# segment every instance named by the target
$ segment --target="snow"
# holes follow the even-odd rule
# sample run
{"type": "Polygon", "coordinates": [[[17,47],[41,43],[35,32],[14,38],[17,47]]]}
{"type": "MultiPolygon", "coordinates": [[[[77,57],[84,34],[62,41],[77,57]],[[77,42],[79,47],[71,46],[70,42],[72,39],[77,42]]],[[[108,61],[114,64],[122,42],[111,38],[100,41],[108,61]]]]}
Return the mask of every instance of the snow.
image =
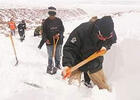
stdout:
{"type": "MultiPolygon", "coordinates": [[[[140,52],[139,54],[140,44],[140,27],[139,29],[140,21],[140,12],[139,1],[136,1],[137,5],[131,5],[130,2],[133,4],[135,3],[130,0],[126,0],[130,3],[126,5],[119,0],[111,1],[113,2],[117,2],[117,4],[108,3],[104,4],[106,2],[98,1],[79,0],[73,5],[74,0],[69,1],[67,2],[63,0],[57,1],[59,0],[45,0],[40,1],[40,5],[44,7],[48,5],[58,3],[57,6],[62,8],[61,3],[67,4],[63,8],[69,7],[73,8],[77,6],[79,1],[80,3],[78,7],[83,9],[87,12],[89,17],[86,17],[82,19],[69,21],[65,21],[64,25],[66,29],[65,32],[65,41],[72,30],[81,23],[89,20],[90,16],[96,15],[100,17],[104,15],[111,14],[115,23],[115,30],[117,34],[118,38],[117,44],[113,45],[112,49],[105,55],[104,68],[105,73],[107,77],[109,83],[112,87],[113,91],[111,93],[106,90],[99,90],[97,86],[94,86],[93,89],[88,89],[82,84],[79,89],[77,82],[73,85],[68,85],[66,80],[63,80],[61,76],[61,70],[55,75],[50,75],[45,73],[47,65],[47,53],[45,45],[40,51],[37,47],[39,43],[41,38],[33,37],[33,30],[26,31],[26,36],[25,41],[21,43],[18,35],[13,38],[15,43],[19,65],[14,67],[15,62],[15,58],[12,46],[9,37],[6,37],[2,34],[0,34],[0,55],[1,59],[0,64],[0,100],[72,100],[70,99],[77,100],[140,100],[139,92],[140,86],[139,87],[140,81],[139,65],[139,60],[140,52]],[[38,88],[25,84],[24,82],[33,83],[42,87],[38,88]],[[121,12],[120,16],[113,15],[113,14],[121,12]],[[91,4],[94,3],[94,6],[91,4]]],[[[29,7],[30,4],[33,7],[38,7],[38,0],[31,1],[25,0],[11,0],[11,2],[8,0],[0,0],[1,4],[0,5],[2,7],[6,7],[10,4],[10,7],[20,7],[19,5],[25,6],[29,7]],[[13,4],[18,1],[17,5],[13,4]]]]}

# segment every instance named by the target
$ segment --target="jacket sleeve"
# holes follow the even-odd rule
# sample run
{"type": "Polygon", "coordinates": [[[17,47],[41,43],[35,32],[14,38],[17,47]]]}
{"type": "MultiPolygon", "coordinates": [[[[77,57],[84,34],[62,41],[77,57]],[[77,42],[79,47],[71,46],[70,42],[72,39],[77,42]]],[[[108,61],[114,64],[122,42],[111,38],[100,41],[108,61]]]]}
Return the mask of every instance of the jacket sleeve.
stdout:
{"type": "Polygon", "coordinates": [[[47,21],[45,21],[42,26],[43,29],[42,36],[43,41],[46,42],[48,40],[47,33],[48,35],[47,26],[47,21]]]}
{"type": "Polygon", "coordinates": [[[60,34],[63,34],[64,30],[64,26],[60,18],[60,34]]]}
{"type": "Polygon", "coordinates": [[[47,29],[46,24],[47,26],[46,20],[42,25],[42,31],[43,29],[42,35],[42,39],[39,44],[38,47],[39,48],[41,49],[44,44],[47,40],[47,29]]]}
{"type": "Polygon", "coordinates": [[[45,43],[43,39],[42,39],[39,44],[38,47],[39,48],[41,49],[44,44],[45,43]]]}
{"type": "Polygon", "coordinates": [[[79,56],[80,52],[79,54],[80,50],[81,43],[80,38],[77,33],[73,33],[75,32],[71,33],[71,34],[68,39],[66,43],[63,48],[63,56],[62,63],[64,67],[67,66],[71,67],[77,64],[77,60],[79,56]]]}

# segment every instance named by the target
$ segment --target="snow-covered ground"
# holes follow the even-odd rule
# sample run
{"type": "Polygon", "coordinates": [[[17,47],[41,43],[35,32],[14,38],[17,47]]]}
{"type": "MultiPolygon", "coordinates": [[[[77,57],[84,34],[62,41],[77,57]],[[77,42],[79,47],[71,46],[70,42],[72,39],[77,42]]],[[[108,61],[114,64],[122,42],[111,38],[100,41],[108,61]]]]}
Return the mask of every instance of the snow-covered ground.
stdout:
{"type": "MultiPolygon", "coordinates": [[[[69,21],[64,22],[65,28],[66,29],[65,34],[65,40],[66,40],[70,32],[77,26],[81,23],[89,20],[90,16],[97,15],[100,17],[104,15],[121,12],[121,16],[113,16],[115,24],[115,28],[118,38],[117,44],[113,45],[112,49],[105,55],[104,68],[109,83],[112,87],[113,90],[112,93],[107,92],[107,90],[99,90],[97,86],[92,89],[88,89],[83,85],[79,88],[76,84],[69,86],[65,80],[62,79],[60,70],[56,75],[52,76],[45,73],[47,65],[47,53],[45,45],[40,51],[37,47],[39,43],[41,38],[33,37],[33,30],[26,31],[26,36],[25,41],[21,43],[18,36],[14,37],[14,40],[17,52],[17,56],[19,60],[19,65],[15,67],[15,58],[14,54],[9,37],[6,37],[2,34],[0,34],[0,58],[1,56],[0,65],[0,100],[72,100],[70,99],[77,100],[140,100],[139,92],[140,86],[139,87],[140,81],[139,65],[139,60],[140,52],[139,54],[140,44],[140,27],[139,29],[140,21],[140,8],[137,2],[137,6],[119,5],[119,4],[112,6],[111,4],[105,5],[100,5],[97,1],[93,7],[90,3],[94,3],[90,1],[87,5],[87,1],[81,0],[81,1],[78,7],[84,9],[88,13],[89,17],[84,19],[69,21]],[[40,86],[42,88],[36,88],[27,84],[28,83],[32,83],[40,86]]],[[[8,0],[1,0],[1,7],[2,3],[5,8],[5,3],[9,5],[8,0]]],[[[66,5],[69,7],[75,7],[79,3],[75,3],[74,6],[70,5],[66,5]]],[[[22,2],[18,0],[13,0],[12,5],[15,1],[22,2]]],[[[70,3],[71,5],[74,0],[71,0],[70,3]]],[[[33,5],[37,5],[34,1],[33,5]]],[[[52,0],[51,4],[55,1],[52,0]]]]}
{"type": "MultiPolygon", "coordinates": [[[[0,64],[0,100],[32,100],[30,99],[37,100],[71,100],[71,99],[75,100],[79,99],[84,100],[103,100],[101,99],[108,100],[139,100],[140,98],[138,91],[140,82],[139,73],[139,58],[138,60],[139,55],[138,51],[140,48],[140,37],[139,33],[140,31],[139,27],[140,21],[139,22],[140,13],[129,13],[124,15],[120,17],[114,17],[115,26],[116,28],[116,32],[118,36],[118,43],[112,47],[112,48],[105,57],[104,68],[108,79],[113,88],[113,92],[111,94],[105,90],[99,90],[96,86],[92,89],[88,89],[82,85],[80,89],[76,86],[71,86],[67,85],[66,81],[62,80],[62,78],[59,71],[57,75],[52,76],[45,73],[47,64],[47,57],[46,48],[44,45],[41,51],[37,48],[40,38],[33,37],[33,31],[26,31],[26,40],[22,43],[19,41],[18,36],[14,37],[18,58],[19,60],[19,64],[16,68],[14,65],[15,60],[14,59],[14,55],[10,41],[10,39],[1,34],[0,37],[0,43],[1,41],[0,50],[1,59],[0,64]],[[38,89],[28,85],[23,82],[35,83],[39,85],[44,88],[38,89]],[[70,97],[73,96],[73,98],[70,97]]],[[[73,28],[82,22],[81,20],[79,21],[74,21],[70,23],[65,23],[66,28],[73,28]],[[72,24],[75,23],[75,26],[72,24]]]]}

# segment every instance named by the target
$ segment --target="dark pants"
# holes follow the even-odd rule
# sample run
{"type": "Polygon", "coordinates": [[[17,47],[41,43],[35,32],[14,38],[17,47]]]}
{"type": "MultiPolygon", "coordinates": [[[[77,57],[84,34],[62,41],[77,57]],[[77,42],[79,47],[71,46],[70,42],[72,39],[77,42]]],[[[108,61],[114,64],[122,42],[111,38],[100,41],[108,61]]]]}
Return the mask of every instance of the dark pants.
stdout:
{"type": "Polygon", "coordinates": [[[88,74],[86,73],[88,72],[84,72],[84,78],[85,82],[89,84],[90,83],[90,79],[88,74]]]}
{"type": "Polygon", "coordinates": [[[53,45],[47,45],[48,59],[48,66],[54,66],[54,62],[55,62],[55,67],[60,66],[61,54],[62,45],[58,45],[56,46],[56,50],[54,60],[55,60],[53,63],[52,53],[53,55],[53,45]]]}
{"type": "Polygon", "coordinates": [[[25,37],[25,31],[23,30],[19,31],[21,30],[17,31],[19,32],[20,40],[23,41],[25,37]]]}

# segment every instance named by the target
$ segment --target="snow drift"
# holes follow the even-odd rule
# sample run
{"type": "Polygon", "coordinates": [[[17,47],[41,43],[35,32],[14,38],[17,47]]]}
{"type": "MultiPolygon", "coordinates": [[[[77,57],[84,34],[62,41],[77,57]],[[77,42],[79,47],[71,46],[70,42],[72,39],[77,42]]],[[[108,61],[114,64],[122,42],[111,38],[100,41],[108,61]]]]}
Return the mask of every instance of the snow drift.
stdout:
{"type": "MultiPolygon", "coordinates": [[[[124,12],[119,16],[113,16],[115,24],[115,28],[118,38],[117,44],[113,45],[112,49],[105,55],[104,68],[109,83],[113,89],[112,93],[110,93],[106,90],[99,90],[97,86],[92,89],[87,89],[83,84],[80,89],[76,84],[69,86],[66,81],[62,80],[61,71],[59,71],[56,75],[52,76],[45,73],[47,64],[47,56],[46,49],[45,45],[40,51],[37,47],[41,38],[33,38],[33,30],[26,31],[26,35],[25,42],[21,43],[18,36],[14,37],[19,63],[18,67],[13,66],[15,61],[14,55],[9,38],[4,36],[3,34],[0,34],[0,54],[1,58],[0,65],[0,100],[32,100],[30,99],[37,100],[72,100],[70,99],[77,100],[134,100],[140,100],[139,91],[140,77],[139,68],[140,64],[139,63],[139,54],[138,50],[140,49],[140,27],[139,29],[140,22],[139,17],[140,19],[140,10],[135,8],[127,10],[127,8],[123,7],[125,9],[111,9],[111,12],[109,9],[102,12],[103,6],[100,6],[100,8],[93,9],[97,11],[95,14],[104,16],[107,12],[113,13],[124,12]],[[42,88],[36,88],[31,85],[25,84],[26,82],[32,84],[40,86],[42,88]]],[[[77,26],[81,23],[89,20],[91,16],[87,19],[88,18],[78,20],[66,21],[64,23],[66,30],[65,34],[66,40],[70,32],[77,26]]],[[[88,5],[84,5],[87,7],[83,7],[89,15],[93,15],[92,11],[88,9],[88,5]]]]}

